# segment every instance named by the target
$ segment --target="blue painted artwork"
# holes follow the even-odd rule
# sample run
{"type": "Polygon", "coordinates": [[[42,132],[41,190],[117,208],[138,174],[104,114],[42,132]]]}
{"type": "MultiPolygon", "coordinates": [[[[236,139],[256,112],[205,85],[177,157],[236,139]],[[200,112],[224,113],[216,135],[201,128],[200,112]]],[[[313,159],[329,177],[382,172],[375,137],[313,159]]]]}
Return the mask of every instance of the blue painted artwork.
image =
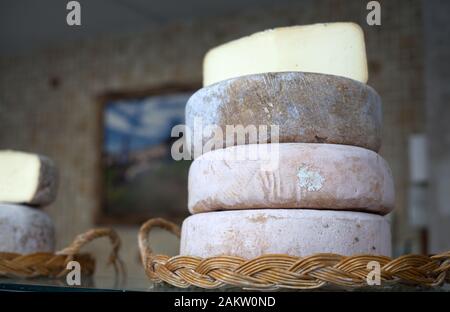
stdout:
{"type": "Polygon", "coordinates": [[[149,217],[164,217],[178,222],[187,215],[187,175],[190,162],[173,160],[170,153],[172,143],[179,138],[171,138],[171,131],[174,126],[184,124],[185,105],[191,93],[174,93],[143,98],[117,100],[106,103],[103,117],[104,123],[103,138],[104,190],[104,213],[110,216],[122,217],[140,222],[149,217]]]}

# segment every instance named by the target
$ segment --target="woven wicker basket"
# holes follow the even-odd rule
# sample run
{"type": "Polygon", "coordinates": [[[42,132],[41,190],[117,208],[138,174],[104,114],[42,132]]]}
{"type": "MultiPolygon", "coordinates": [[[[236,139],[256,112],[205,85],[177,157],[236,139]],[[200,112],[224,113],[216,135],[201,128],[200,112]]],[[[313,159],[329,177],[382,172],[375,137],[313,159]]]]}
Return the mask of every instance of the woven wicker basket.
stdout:
{"type": "MultiPolygon", "coordinates": [[[[334,254],[318,254],[306,257],[297,257],[279,254],[265,255],[251,259],[246,259],[230,256],[213,257],[204,259],[198,257],[157,255],[153,253],[149,245],[148,236],[152,228],[160,227],[180,237],[180,230],[178,226],[163,219],[152,219],[143,224],[139,232],[138,240],[142,263],[149,280],[155,283],[164,282],[175,287],[184,288],[194,286],[206,289],[215,289],[223,287],[234,287],[261,290],[292,289],[315,289],[327,287],[350,289],[367,287],[367,277],[370,271],[366,265],[371,261],[378,261],[381,267],[380,273],[381,286],[406,285],[430,287],[437,287],[450,282],[450,251],[435,256],[407,255],[394,259],[388,257],[369,255],[360,255],[348,257],[334,254]]],[[[38,277],[61,278],[67,274],[67,262],[74,260],[79,261],[85,274],[92,275],[95,270],[95,259],[88,254],[80,253],[80,249],[88,243],[101,237],[108,237],[112,245],[112,251],[109,258],[109,263],[113,264],[117,276],[125,276],[125,268],[118,255],[121,243],[117,233],[110,229],[95,229],[79,235],[67,248],[55,253],[37,253],[25,255],[10,253],[0,253],[0,277],[19,277],[34,278],[38,277]]]]}
{"type": "Polygon", "coordinates": [[[72,260],[78,261],[83,269],[83,274],[92,275],[95,270],[95,260],[91,255],[84,253],[80,253],[81,248],[92,241],[102,237],[108,237],[112,245],[112,251],[109,258],[109,263],[113,265],[117,276],[123,276],[126,272],[123,264],[118,256],[121,242],[116,232],[107,228],[103,229],[93,229],[77,236],[73,242],[66,248],[55,253],[35,253],[23,255],[14,253],[10,253],[0,252],[0,277],[13,277],[32,278],[43,277],[56,278],[65,277],[68,272],[67,265],[72,260]]]}
{"type": "Polygon", "coordinates": [[[430,287],[436,287],[450,282],[450,251],[445,253],[433,256],[415,255],[405,255],[395,259],[383,256],[367,255],[343,256],[335,254],[318,254],[305,257],[297,257],[281,254],[269,254],[250,259],[231,256],[221,256],[202,259],[198,257],[186,256],[178,256],[172,257],[154,254],[149,245],[148,235],[152,228],[160,227],[180,237],[180,229],[177,225],[160,218],[150,220],[143,224],[140,230],[138,239],[142,262],[148,278],[153,282],[165,282],[176,287],[185,288],[192,286],[208,289],[214,289],[227,286],[260,290],[289,289],[313,289],[322,288],[327,286],[348,289],[368,287],[367,278],[370,271],[367,267],[369,262],[376,261],[380,264],[380,278],[381,286],[401,284],[430,287]]]}

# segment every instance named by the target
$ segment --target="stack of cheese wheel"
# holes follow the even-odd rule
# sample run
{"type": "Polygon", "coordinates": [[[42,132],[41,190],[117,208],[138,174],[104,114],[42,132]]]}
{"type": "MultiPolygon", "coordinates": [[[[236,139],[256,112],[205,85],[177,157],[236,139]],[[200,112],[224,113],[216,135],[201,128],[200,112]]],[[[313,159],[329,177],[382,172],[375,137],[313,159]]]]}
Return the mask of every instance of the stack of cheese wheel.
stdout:
{"type": "Polygon", "coordinates": [[[186,139],[194,151],[212,141],[220,147],[196,156],[189,173],[189,209],[192,215],[183,222],[180,254],[203,257],[226,255],[250,258],[266,254],[285,254],[303,256],[319,253],[391,255],[390,225],[385,216],[394,208],[394,188],[392,174],[386,161],[377,153],[380,147],[382,122],[381,101],[376,91],[366,84],[368,75],[364,36],[360,27],[352,23],[332,23],[289,27],[265,31],[217,47],[209,51],[204,60],[204,86],[189,99],[186,109],[186,124],[191,130],[199,119],[203,128],[226,131],[229,126],[255,127],[277,125],[278,133],[261,136],[248,136],[237,142],[234,137],[216,135],[221,131],[203,131],[200,136],[192,130],[186,139]],[[267,159],[260,157],[250,158],[262,148],[276,152],[276,161],[267,166],[267,159]]]}
{"type": "Polygon", "coordinates": [[[15,151],[4,150],[0,152],[0,252],[27,254],[39,252],[53,252],[55,242],[53,222],[48,215],[39,209],[52,203],[56,197],[58,180],[58,172],[54,164],[49,158],[39,155],[15,151]]]}

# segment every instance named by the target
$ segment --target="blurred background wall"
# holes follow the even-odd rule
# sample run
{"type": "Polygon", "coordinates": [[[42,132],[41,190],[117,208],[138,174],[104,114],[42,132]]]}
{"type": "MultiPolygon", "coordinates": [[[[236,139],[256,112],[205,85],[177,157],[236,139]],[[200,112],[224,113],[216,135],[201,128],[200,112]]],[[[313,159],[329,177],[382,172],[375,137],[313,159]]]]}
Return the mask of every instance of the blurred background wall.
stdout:
{"type": "MultiPolygon", "coordinates": [[[[169,83],[194,84],[201,82],[202,59],[206,51],[211,47],[254,32],[273,27],[321,22],[354,21],[364,28],[369,65],[369,84],[377,90],[383,99],[383,113],[384,121],[382,154],[391,166],[394,174],[397,194],[396,211],[391,215],[395,255],[411,252],[422,252],[425,243],[431,253],[450,248],[450,211],[445,206],[450,184],[450,110],[448,101],[450,97],[448,55],[450,51],[449,30],[446,13],[450,9],[447,1],[380,1],[382,9],[382,26],[367,26],[365,1],[325,0],[299,0],[295,1],[281,1],[276,6],[268,1],[209,1],[193,1],[189,8],[168,9],[155,17],[151,9],[163,5],[163,1],[154,1],[144,10],[124,6],[122,1],[104,2],[104,13],[93,16],[78,30],[66,29],[58,40],[46,42],[44,21],[39,21],[25,44],[7,32],[7,28],[20,34],[27,32],[12,15],[17,6],[1,4],[2,35],[0,63],[0,149],[17,149],[45,154],[54,159],[60,169],[60,191],[56,202],[45,210],[55,219],[59,249],[69,243],[75,235],[95,226],[95,213],[99,208],[99,162],[101,127],[98,120],[101,113],[98,97],[107,92],[153,88],[169,83]],[[425,231],[412,225],[408,215],[408,196],[410,181],[408,146],[409,135],[426,132],[430,149],[430,183],[426,186],[433,194],[426,202],[427,215],[430,219],[425,231]],[[90,32],[89,25],[96,25],[97,31],[90,32]],[[115,4],[122,4],[114,10],[107,8],[115,4]],[[140,14],[134,21],[133,14],[140,14]]],[[[115,226],[123,240],[122,254],[131,276],[142,276],[136,238],[138,226],[115,226]]],[[[177,254],[177,239],[163,232],[156,232],[153,237],[156,251],[177,254]]],[[[108,246],[103,242],[86,249],[99,256],[100,261],[106,261],[108,246]]],[[[83,12],[89,19],[89,2],[81,2],[83,12]]],[[[65,7],[62,8],[61,28],[65,28],[65,7]]],[[[143,1],[134,0],[126,3],[145,5],[143,1]]],[[[57,2],[50,1],[53,8],[57,2]]]]}
{"type": "Polygon", "coordinates": [[[424,27],[426,35],[425,42],[425,81],[426,131],[429,142],[429,182],[430,186],[427,203],[428,217],[427,223],[430,233],[430,251],[435,252],[450,249],[450,118],[450,63],[447,59],[450,55],[450,26],[448,16],[450,9],[450,2],[439,0],[437,1],[424,1],[424,27]]]}

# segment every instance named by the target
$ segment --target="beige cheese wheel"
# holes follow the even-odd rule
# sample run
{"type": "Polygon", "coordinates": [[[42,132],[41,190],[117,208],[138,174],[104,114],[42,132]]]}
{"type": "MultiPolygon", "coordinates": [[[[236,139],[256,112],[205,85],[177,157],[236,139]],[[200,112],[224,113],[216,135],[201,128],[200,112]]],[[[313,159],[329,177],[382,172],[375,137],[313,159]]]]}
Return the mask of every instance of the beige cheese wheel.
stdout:
{"type": "Polygon", "coordinates": [[[384,217],[374,214],[358,212],[302,209],[264,209],[256,210],[224,211],[198,214],[189,217],[183,222],[181,235],[180,254],[201,257],[208,257],[224,255],[237,256],[245,258],[252,258],[266,254],[288,254],[294,256],[306,256],[318,253],[334,253],[344,255],[369,254],[391,256],[391,237],[389,221],[384,217]]]}
{"type": "Polygon", "coordinates": [[[282,27],[259,32],[221,45],[212,49],[206,54],[203,64],[203,85],[209,85],[219,81],[250,74],[269,72],[294,71],[311,72],[330,74],[351,78],[366,83],[368,79],[366,52],[363,31],[360,26],[354,23],[340,22],[336,23],[321,23],[309,25],[282,27]]]}
{"type": "Polygon", "coordinates": [[[52,160],[45,156],[17,151],[8,150],[0,151],[0,202],[15,203],[21,203],[34,206],[43,206],[51,204],[56,198],[58,183],[58,171],[52,160]]]}
{"type": "MultiPolygon", "coordinates": [[[[295,72],[279,72],[244,76],[223,81],[203,88],[191,96],[186,107],[186,124],[190,130],[187,143],[195,157],[199,156],[198,146],[203,147],[215,137],[215,132],[206,130],[211,126],[218,127],[223,135],[217,139],[219,148],[239,144],[234,136],[226,134],[227,127],[240,125],[250,130],[253,125],[258,131],[261,125],[275,125],[279,127],[279,138],[274,142],[328,143],[354,145],[378,151],[381,145],[382,125],[382,106],[380,97],[374,89],[360,82],[342,77],[322,74],[295,72]]],[[[271,130],[262,128],[259,132],[268,134],[267,140],[260,142],[260,136],[245,135],[245,143],[272,143],[271,130]]]]}
{"type": "Polygon", "coordinates": [[[267,208],[297,208],[353,210],[385,214],[393,210],[395,200],[393,179],[390,168],[384,159],[375,152],[358,147],[332,144],[297,143],[282,143],[280,144],[256,144],[235,146],[206,153],[194,160],[189,170],[188,197],[188,207],[191,213],[221,210],[267,208]],[[269,150],[268,157],[261,152],[269,150]]]}
{"type": "Polygon", "coordinates": [[[55,244],[54,227],[53,222],[46,213],[23,205],[5,204],[0,204],[0,252],[8,252],[24,254],[39,252],[53,252],[55,244]]]}

